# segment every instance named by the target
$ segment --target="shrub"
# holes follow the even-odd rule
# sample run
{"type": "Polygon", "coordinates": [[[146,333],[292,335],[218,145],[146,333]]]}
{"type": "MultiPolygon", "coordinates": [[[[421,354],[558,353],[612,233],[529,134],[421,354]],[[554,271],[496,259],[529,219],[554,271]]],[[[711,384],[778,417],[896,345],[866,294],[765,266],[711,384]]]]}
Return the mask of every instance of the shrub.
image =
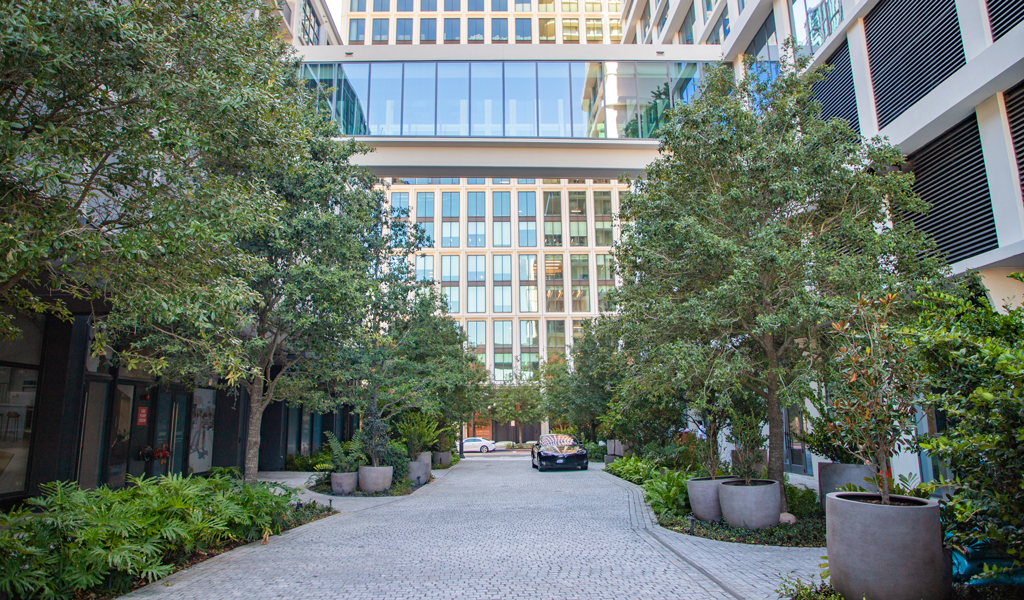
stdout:
{"type": "Polygon", "coordinates": [[[329,462],[331,457],[330,452],[327,448],[321,448],[320,450],[307,456],[296,454],[290,454],[286,456],[284,470],[287,471],[310,472],[318,470],[317,465],[322,463],[329,462]]]}
{"type": "Polygon", "coordinates": [[[665,515],[684,515],[688,509],[688,495],[686,482],[692,475],[687,472],[666,471],[643,483],[645,498],[653,510],[659,517],[665,515]]]}
{"type": "Polygon", "coordinates": [[[396,441],[391,441],[389,446],[384,455],[384,459],[381,466],[393,466],[393,482],[401,480],[406,478],[409,472],[409,456],[405,445],[396,441]]]}
{"type": "Polygon", "coordinates": [[[632,456],[630,457],[622,457],[606,467],[606,471],[611,474],[631,482],[638,485],[642,484],[653,476],[658,465],[653,461],[638,457],[632,456]]]}
{"type": "Polygon", "coordinates": [[[415,460],[417,454],[434,447],[441,433],[437,420],[422,413],[408,413],[395,425],[398,432],[407,449],[410,459],[415,460]]]}
{"type": "Polygon", "coordinates": [[[823,517],[823,512],[819,502],[817,493],[814,490],[801,488],[785,482],[784,486],[785,494],[790,513],[798,518],[817,517],[823,517]]]}
{"type": "Polygon", "coordinates": [[[362,444],[359,437],[348,442],[340,442],[333,432],[326,432],[330,449],[329,460],[315,465],[315,471],[328,471],[338,473],[349,473],[357,471],[359,467],[367,463],[362,444]]]}
{"type": "Polygon", "coordinates": [[[583,443],[583,445],[588,454],[588,459],[591,461],[603,461],[607,453],[607,446],[601,445],[596,442],[583,443]]]}

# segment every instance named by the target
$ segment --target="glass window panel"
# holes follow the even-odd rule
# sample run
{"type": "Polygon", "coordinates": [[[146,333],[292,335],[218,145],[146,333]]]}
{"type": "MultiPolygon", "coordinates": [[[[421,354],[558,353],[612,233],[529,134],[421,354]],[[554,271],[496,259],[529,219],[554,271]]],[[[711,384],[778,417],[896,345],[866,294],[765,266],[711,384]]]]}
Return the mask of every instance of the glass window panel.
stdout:
{"type": "MultiPolygon", "coordinates": [[[[579,42],[579,20],[574,18],[570,19],[562,19],[563,39],[564,42],[579,42]]],[[[563,10],[568,10],[564,8],[567,3],[563,2],[563,10]]],[[[575,6],[575,1],[571,4],[575,6]]]]}
{"type": "Polygon", "coordinates": [[[594,214],[597,216],[604,216],[608,217],[612,216],[611,190],[596,190],[593,192],[595,209],[594,214]]]}
{"type": "Polygon", "coordinates": [[[420,19],[420,40],[424,42],[436,42],[436,19],[420,19]]]}
{"type": "Polygon", "coordinates": [[[602,312],[611,312],[615,310],[615,308],[612,304],[609,297],[611,292],[614,288],[614,286],[606,285],[599,285],[597,290],[598,292],[598,310],[602,312]]]}
{"type": "Polygon", "coordinates": [[[451,248],[457,248],[460,244],[459,238],[460,222],[442,222],[442,247],[451,248]]]}
{"type": "Polygon", "coordinates": [[[526,18],[517,18],[515,23],[516,31],[516,41],[532,41],[532,19],[526,18]]]}
{"type": "Polygon", "coordinates": [[[617,20],[613,19],[609,24],[609,39],[611,43],[620,43],[622,38],[621,29],[621,23],[617,20]]]}
{"type": "Polygon", "coordinates": [[[386,43],[389,39],[389,19],[373,19],[373,35],[372,42],[382,42],[386,43]]]}
{"type": "Polygon", "coordinates": [[[417,223],[417,227],[424,233],[426,240],[423,246],[431,248],[435,246],[434,239],[434,225],[433,221],[422,223],[417,223]]]}
{"type": "Polygon", "coordinates": [[[372,63],[370,71],[370,87],[373,91],[370,96],[369,117],[369,131],[371,135],[391,136],[400,134],[402,76],[402,63],[372,63]]]}
{"type": "Polygon", "coordinates": [[[587,246],[587,222],[570,222],[570,246],[577,247],[587,246]]]}
{"type": "Polygon", "coordinates": [[[492,41],[500,41],[504,42],[508,41],[508,20],[503,18],[494,18],[492,21],[492,41]]]}
{"type": "Polygon", "coordinates": [[[555,0],[539,0],[538,5],[538,12],[555,12],[555,0]]]}
{"type": "Polygon", "coordinates": [[[467,313],[487,313],[486,296],[486,288],[482,286],[467,287],[467,313]]]}
{"type": "Polygon", "coordinates": [[[531,12],[532,8],[531,0],[515,0],[515,10],[518,12],[531,12]]]}
{"type": "Polygon", "coordinates": [[[573,280],[589,280],[589,256],[584,254],[585,255],[571,255],[570,259],[571,265],[571,276],[573,280]]]}
{"type": "Polygon", "coordinates": [[[605,112],[602,104],[593,100],[602,97],[600,90],[603,79],[603,63],[595,62],[588,63],[570,63],[571,96],[573,100],[571,104],[573,129],[573,137],[605,138],[607,134],[605,126],[605,112]]]}
{"type": "Polygon", "coordinates": [[[511,281],[511,255],[493,255],[494,277],[494,282],[506,282],[511,281]]]}
{"type": "Polygon", "coordinates": [[[536,137],[536,64],[532,62],[507,62],[504,66],[505,96],[505,135],[513,137],[536,137]]]}
{"type": "Polygon", "coordinates": [[[533,281],[537,280],[538,274],[538,264],[537,255],[533,254],[521,254],[519,257],[519,281],[533,281]]]}
{"type": "MultiPolygon", "coordinates": [[[[4,494],[24,491],[26,487],[29,462],[29,449],[33,434],[38,425],[34,421],[36,393],[39,387],[39,370],[0,365],[0,404],[3,408],[3,434],[0,438],[0,461],[2,461],[2,477],[0,481],[0,494],[4,494]]],[[[132,410],[129,397],[128,411],[132,410]]],[[[93,440],[92,443],[99,444],[99,440],[93,440]]],[[[44,436],[49,432],[41,431],[44,436]]],[[[123,443],[127,447],[127,438],[123,443]]],[[[105,402],[95,404],[105,405],[105,402]]]]}
{"type": "Polygon", "coordinates": [[[471,222],[467,224],[468,230],[467,235],[468,243],[468,247],[472,247],[477,248],[486,246],[486,235],[485,231],[486,227],[486,223],[482,222],[471,222]]]}
{"type": "Polygon", "coordinates": [[[585,2],[585,8],[586,12],[602,12],[603,7],[601,1],[589,1],[589,0],[585,2]]]}
{"type": "Polygon", "coordinates": [[[356,63],[341,63],[339,71],[339,77],[336,103],[338,114],[336,118],[339,122],[341,132],[346,135],[368,135],[367,118],[369,79],[369,65],[356,63]]]}
{"type": "Polygon", "coordinates": [[[636,106],[637,98],[635,72],[635,64],[631,62],[605,62],[606,119],[609,125],[608,137],[635,138],[640,136],[639,124],[637,119],[636,106]]]}
{"type": "Polygon", "coordinates": [[[545,207],[544,217],[560,217],[562,214],[562,194],[560,190],[556,191],[544,191],[545,207]]]}
{"type": "Polygon", "coordinates": [[[503,84],[502,63],[488,62],[473,62],[472,67],[472,87],[471,91],[472,121],[471,135],[475,136],[496,137],[501,137],[504,129],[503,104],[503,84]]]}
{"type": "Polygon", "coordinates": [[[437,5],[436,0],[421,0],[421,11],[428,12],[432,12],[437,10],[437,5]]]}
{"type": "Polygon", "coordinates": [[[442,136],[469,136],[469,63],[438,63],[437,108],[437,135],[442,136]]]}
{"type": "MultiPolygon", "coordinates": [[[[396,41],[404,41],[411,42],[413,33],[413,19],[396,19],[396,41]]],[[[406,80],[408,84],[409,72],[407,63],[406,68],[406,80]]]]}
{"type": "Polygon", "coordinates": [[[603,42],[604,37],[603,28],[603,23],[602,19],[592,19],[588,18],[586,21],[586,36],[588,42],[596,42],[598,43],[603,42]]]}
{"type": "Polygon", "coordinates": [[[571,103],[569,69],[569,63],[558,63],[540,62],[537,66],[538,95],[539,103],[539,131],[540,137],[571,137],[571,120],[570,111],[571,103]]]}
{"type": "Polygon", "coordinates": [[[507,178],[492,178],[492,184],[498,185],[501,184],[509,184],[511,179],[507,178]]]}
{"type": "Polygon", "coordinates": [[[409,214],[409,192],[393,192],[391,195],[391,204],[393,217],[407,217],[409,214]]]}
{"type": "MultiPolygon", "coordinates": [[[[485,185],[485,178],[474,178],[470,177],[472,178],[467,178],[467,185],[485,185]]],[[[473,214],[469,216],[474,216],[473,214]]],[[[481,216],[483,215],[478,215],[481,216]]]]}
{"type": "Polygon", "coordinates": [[[612,223],[609,221],[600,221],[595,223],[595,246],[609,247],[613,245],[613,234],[612,223]]]}
{"type": "Polygon", "coordinates": [[[405,64],[404,82],[403,120],[402,127],[403,135],[426,136],[435,136],[435,99],[436,65],[432,63],[409,62],[405,64]]]}
{"type": "Polygon", "coordinates": [[[496,353],[495,356],[493,373],[495,381],[506,381],[512,377],[513,355],[510,353],[496,353]]]}
{"type": "Polygon", "coordinates": [[[434,192],[417,192],[417,197],[416,214],[417,218],[434,218],[434,192]]]}
{"type": "Polygon", "coordinates": [[[572,320],[572,331],[573,341],[577,340],[581,338],[583,333],[583,328],[584,320],[572,320]]]}
{"type": "Polygon", "coordinates": [[[533,377],[539,367],[540,359],[540,355],[537,353],[530,352],[521,354],[521,360],[520,369],[523,377],[528,378],[533,377]]]}
{"type": "Polygon", "coordinates": [[[487,323],[484,321],[467,321],[467,336],[470,347],[486,347],[487,339],[487,323]]]}
{"type": "Polygon", "coordinates": [[[365,0],[351,0],[350,5],[350,12],[365,12],[366,2],[365,0]]]}
{"type": "MultiPolygon", "coordinates": [[[[555,18],[538,18],[538,34],[540,42],[556,42],[556,33],[555,18]]],[[[553,10],[553,0],[551,0],[551,10],[553,10]]]]}
{"type": "Polygon", "coordinates": [[[546,288],[546,312],[564,312],[564,289],[562,285],[553,285],[549,284],[545,286],[546,288]]]}
{"type": "Polygon", "coordinates": [[[555,280],[560,281],[564,279],[563,264],[563,256],[559,254],[553,255],[549,254],[545,256],[545,264],[546,280],[551,281],[555,280]]]}
{"type": "MultiPolygon", "coordinates": [[[[520,217],[536,217],[536,192],[532,191],[518,191],[518,209],[520,217]]],[[[525,183],[524,180],[520,180],[519,183],[525,183]]],[[[533,180],[529,180],[529,183],[533,183],[533,180]]]]}
{"type": "Polygon", "coordinates": [[[350,26],[349,31],[349,42],[364,41],[365,39],[365,19],[351,19],[349,22],[350,26]]]}
{"type": "Polygon", "coordinates": [[[460,312],[459,299],[459,287],[442,287],[442,293],[445,300],[448,313],[456,313],[460,312]]]}
{"type": "Polygon", "coordinates": [[[553,222],[544,222],[544,241],[546,247],[560,247],[563,245],[562,236],[562,223],[557,221],[553,222]]]}
{"type": "Polygon", "coordinates": [[[444,21],[444,41],[460,41],[460,28],[461,20],[457,18],[446,18],[444,21]]]}
{"type": "MultiPolygon", "coordinates": [[[[468,209],[467,213],[469,217],[485,217],[486,193],[481,191],[475,191],[473,192],[468,192],[467,197],[468,209]]],[[[475,183],[475,181],[471,179],[469,181],[470,184],[475,183]]],[[[484,183],[481,179],[478,183],[484,183]]]]}
{"type": "Polygon", "coordinates": [[[517,178],[517,183],[520,184],[534,184],[536,180],[533,178],[517,178]]]}
{"type": "MultiPolygon", "coordinates": [[[[510,198],[510,192],[503,191],[492,192],[493,208],[493,217],[511,217],[510,198]]],[[[506,179],[504,183],[509,183],[506,179]]]]}
{"type": "Polygon", "coordinates": [[[451,217],[449,218],[459,217],[460,211],[460,192],[442,192],[442,217],[451,217]]]}
{"type": "Polygon", "coordinates": [[[416,257],[416,281],[431,281],[435,278],[433,274],[434,268],[434,257],[430,255],[421,255],[416,257]]]}
{"type": "Polygon", "coordinates": [[[442,272],[442,281],[453,282],[459,281],[460,275],[460,257],[456,255],[456,256],[441,256],[442,272]]]}
{"type": "Polygon", "coordinates": [[[538,287],[535,285],[520,285],[520,312],[538,312],[538,287]]]}
{"type": "Polygon", "coordinates": [[[575,217],[586,216],[587,214],[586,195],[586,191],[580,190],[573,191],[569,191],[569,207],[570,215],[575,217]]]}
{"type": "Polygon", "coordinates": [[[508,11],[508,0],[491,0],[492,11],[503,12],[508,11]]]}
{"type": "Polygon", "coordinates": [[[494,323],[494,346],[513,346],[513,322],[509,320],[496,320],[494,323]]]}
{"type": "Polygon", "coordinates": [[[414,0],[396,0],[396,11],[401,12],[412,12],[414,9],[414,0]]]}
{"type": "Polygon", "coordinates": [[[669,87],[667,72],[667,65],[663,63],[648,63],[642,62],[637,64],[638,107],[641,117],[641,127],[640,136],[648,138],[657,137],[659,130],[667,122],[665,113],[670,108],[669,87]]]}
{"type": "Polygon", "coordinates": [[[493,290],[494,298],[494,313],[512,313],[512,286],[494,286],[493,290]]]}
{"type": "Polygon", "coordinates": [[[467,258],[467,281],[472,282],[481,282],[486,281],[486,256],[482,255],[469,255],[467,258]]]}
{"type": "Polygon", "coordinates": [[[390,9],[390,4],[389,0],[373,0],[373,10],[377,12],[388,12],[390,9]]]}
{"type": "Polygon", "coordinates": [[[484,11],[484,0],[467,0],[467,11],[474,12],[480,12],[484,11]]]}
{"type": "Polygon", "coordinates": [[[480,18],[472,18],[467,20],[467,40],[471,41],[482,42],[484,41],[484,19],[480,18]]]}
{"type": "Polygon", "coordinates": [[[576,0],[564,0],[561,2],[562,10],[566,12],[578,12],[578,4],[576,0]]]}
{"type": "Polygon", "coordinates": [[[493,225],[493,243],[494,247],[511,247],[511,222],[495,222],[493,225]]]}
{"type": "Polygon", "coordinates": [[[443,5],[445,11],[460,11],[461,7],[460,0],[444,0],[443,5]]]}
{"type": "Polygon", "coordinates": [[[519,238],[518,243],[519,247],[536,247],[537,243],[536,236],[537,235],[536,222],[532,221],[522,221],[518,223],[519,233],[519,238]]]}
{"type": "Polygon", "coordinates": [[[590,312],[589,291],[589,285],[578,286],[574,285],[572,288],[572,312],[590,312]]]}
{"type": "Polygon", "coordinates": [[[612,260],[610,255],[606,254],[597,254],[595,258],[596,260],[596,278],[599,280],[608,280],[612,279],[612,260]]]}
{"type": "Polygon", "coordinates": [[[546,322],[547,336],[547,348],[564,348],[565,344],[565,320],[549,320],[546,322]]]}
{"type": "Polygon", "coordinates": [[[521,333],[520,338],[520,343],[522,347],[535,347],[539,346],[539,323],[535,320],[520,320],[520,329],[521,333]]]}

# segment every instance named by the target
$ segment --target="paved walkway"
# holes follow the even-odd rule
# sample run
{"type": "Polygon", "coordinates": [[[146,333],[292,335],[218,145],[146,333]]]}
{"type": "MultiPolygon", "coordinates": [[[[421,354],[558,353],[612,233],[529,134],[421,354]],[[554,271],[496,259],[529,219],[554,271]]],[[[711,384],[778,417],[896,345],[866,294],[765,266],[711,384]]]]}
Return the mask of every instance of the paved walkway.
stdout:
{"type": "Polygon", "coordinates": [[[159,599],[264,598],[373,600],[430,598],[576,600],[621,599],[694,599],[750,600],[774,598],[780,573],[794,572],[806,580],[815,573],[823,549],[780,549],[714,542],[677,534],[656,526],[638,488],[598,470],[537,473],[525,458],[471,457],[446,472],[443,477],[410,495],[363,506],[346,502],[343,513],[273,537],[268,545],[251,544],[224,554],[130,594],[129,598],[159,599]]]}

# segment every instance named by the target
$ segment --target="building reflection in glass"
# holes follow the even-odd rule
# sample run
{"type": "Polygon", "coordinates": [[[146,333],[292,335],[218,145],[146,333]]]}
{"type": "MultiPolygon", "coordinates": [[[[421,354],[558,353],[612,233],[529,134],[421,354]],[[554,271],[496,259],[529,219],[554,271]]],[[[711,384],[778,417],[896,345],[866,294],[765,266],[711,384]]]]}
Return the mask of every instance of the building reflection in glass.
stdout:
{"type": "Polygon", "coordinates": [[[308,63],[302,70],[310,86],[336,90],[326,102],[343,135],[366,136],[565,138],[656,138],[672,106],[689,102],[696,97],[704,68],[704,63],[661,62],[546,62],[508,61],[504,62],[428,62],[308,63]]]}

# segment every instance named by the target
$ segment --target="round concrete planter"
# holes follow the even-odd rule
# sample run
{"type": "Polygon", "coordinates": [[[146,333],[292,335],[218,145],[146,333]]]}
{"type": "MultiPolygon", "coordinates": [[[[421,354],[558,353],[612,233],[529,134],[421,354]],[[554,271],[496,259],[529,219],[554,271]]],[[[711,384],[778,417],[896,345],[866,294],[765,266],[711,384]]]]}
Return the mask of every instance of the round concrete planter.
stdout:
{"type": "Polygon", "coordinates": [[[831,581],[834,589],[845,598],[869,598],[873,600],[908,600],[929,599],[942,600],[949,597],[950,590],[943,577],[944,563],[939,507],[937,501],[898,496],[890,497],[908,505],[881,505],[857,500],[879,500],[881,495],[875,493],[833,492],[826,496],[827,549],[831,581]]]}
{"type": "Polygon", "coordinates": [[[357,487],[358,477],[358,472],[352,472],[348,473],[331,473],[331,482],[332,492],[336,495],[348,495],[355,491],[357,487]]]}
{"type": "Polygon", "coordinates": [[[773,480],[752,480],[750,486],[738,478],[722,483],[718,491],[723,519],[731,526],[752,529],[758,529],[778,525],[780,521],[781,503],[779,483],[773,480]]]}
{"type": "Polygon", "coordinates": [[[863,480],[872,477],[873,473],[870,467],[866,465],[835,463],[818,463],[819,499],[823,510],[826,510],[826,500],[827,494],[838,491],[842,488],[851,483],[871,492],[877,491],[875,486],[863,480]]]}
{"type": "Polygon", "coordinates": [[[359,489],[364,492],[373,493],[382,492],[388,490],[391,486],[393,474],[393,467],[389,466],[383,467],[361,466],[358,472],[358,479],[359,489]]]}
{"type": "Polygon", "coordinates": [[[416,460],[414,461],[429,464],[427,465],[431,464],[432,458],[432,453],[428,451],[429,452],[421,452],[416,455],[416,460]]]}
{"type": "Polygon", "coordinates": [[[438,452],[436,451],[432,453],[432,461],[434,465],[450,466],[452,457],[452,453],[450,451],[444,452],[438,452]]]}
{"type": "Polygon", "coordinates": [[[695,517],[700,520],[707,522],[717,521],[721,519],[722,515],[719,498],[719,487],[722,482],[733,479],[731,476],[713,478],[705,477],[691,479],[687,481],[687,487],[689,502],[695,517]]]}
{"type": "Polygon", "coordinates": [[[422,485],[428,482],[430,477],[431,466],[429,462],[423,462],[418,460],[416,461],[409,462],[409,471],[407,478],[415,484],[413,485],[422,485]]]}

